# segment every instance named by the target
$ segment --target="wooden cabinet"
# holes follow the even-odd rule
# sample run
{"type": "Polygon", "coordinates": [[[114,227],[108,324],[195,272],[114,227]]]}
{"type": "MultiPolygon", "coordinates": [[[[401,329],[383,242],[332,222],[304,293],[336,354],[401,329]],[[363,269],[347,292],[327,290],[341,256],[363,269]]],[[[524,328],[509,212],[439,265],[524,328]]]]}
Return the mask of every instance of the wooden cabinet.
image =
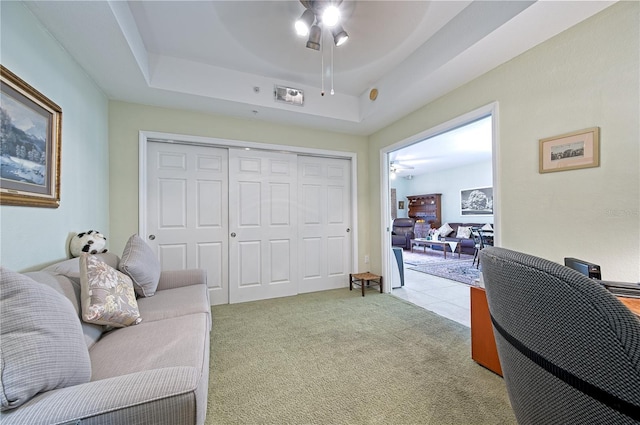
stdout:
{"type": "Polygon", "coordinates": [[[430,227],[437,228],[441,226],[441,194],[425,194],[423,195],[419,195],[407,196],[408,202],[408,216],[417,220],[424,220],[424,222],[431,225],[430,227]]]}
{"type": "Polygon", "coordinates": [[[471,351],[472,359],[481,365],[494,372],[502,376],[502,371],[498,355],[486,297],[486,291],[482,288],[472,286],[470,295],[471,311],[471,351]]]}

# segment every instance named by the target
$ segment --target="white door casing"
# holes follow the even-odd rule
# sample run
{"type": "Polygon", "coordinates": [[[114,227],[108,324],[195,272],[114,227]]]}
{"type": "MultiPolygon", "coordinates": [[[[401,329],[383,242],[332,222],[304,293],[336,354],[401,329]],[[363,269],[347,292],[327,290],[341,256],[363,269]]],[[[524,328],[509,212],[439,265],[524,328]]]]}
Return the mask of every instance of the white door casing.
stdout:
{"type": "Polygon", "coordinates": [[[294,295],[298,293],[297,264],[298,260],[297,237],[297,175],[296,170],[297,156],[292,154],[240,149],[229,149],[229,302],[233,303],[294,295]]]}
{"type": "Polygon", "coordinates": [[[158,256],[163,270],[201,268],[206,270],[211,304],[228,304],[228,239],[227,234],[228,212],[228,154],[226,149],[180,144],[148,142],[147,150],[147,242],[158,256]]]}
{"type": "Polygon", "coordinates": [[[299,156],[298,161],[299,217],[300,278],[299,293],[347,287],[348,276],[352,271],[353,258],[351,252],[352,241],[351,222],[352,218],[351,207],[351,161],[346,159],[299,156]]]}

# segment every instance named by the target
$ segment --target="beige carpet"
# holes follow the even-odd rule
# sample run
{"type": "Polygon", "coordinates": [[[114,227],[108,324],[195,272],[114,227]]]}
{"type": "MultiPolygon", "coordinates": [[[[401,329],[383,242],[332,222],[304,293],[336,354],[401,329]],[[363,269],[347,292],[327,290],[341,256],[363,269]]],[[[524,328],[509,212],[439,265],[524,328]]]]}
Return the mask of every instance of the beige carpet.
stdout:
{"type": "Polygon", "coordinates": [[[341,289],[278,299],[213,307],[214,322],[212,336],[211,367],[207,424],[515,424],[502,378],[476,364],[470,357],[470,332],[468,328],[392,296],[369,290],[364,298],[356,290],[341,289]]]}

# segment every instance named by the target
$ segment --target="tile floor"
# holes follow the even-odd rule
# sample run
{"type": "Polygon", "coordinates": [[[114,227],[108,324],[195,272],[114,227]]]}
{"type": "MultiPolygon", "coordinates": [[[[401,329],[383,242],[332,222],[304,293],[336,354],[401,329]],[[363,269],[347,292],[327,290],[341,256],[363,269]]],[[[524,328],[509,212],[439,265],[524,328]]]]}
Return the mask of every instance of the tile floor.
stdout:
{"type": "Polygon", "coordinates": [[[392,294],[435,313],[470,327],[470,287],[465,284],[435,276],[411,270],[405,267],[405,286],[392,290],[392,294]]]}

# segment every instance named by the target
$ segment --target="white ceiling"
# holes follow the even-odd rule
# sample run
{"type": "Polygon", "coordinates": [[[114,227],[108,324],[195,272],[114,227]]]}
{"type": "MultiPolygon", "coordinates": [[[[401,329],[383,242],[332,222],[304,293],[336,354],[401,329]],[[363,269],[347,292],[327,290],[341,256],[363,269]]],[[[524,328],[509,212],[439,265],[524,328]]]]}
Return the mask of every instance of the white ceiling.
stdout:
{"type": "Polygon", "coordinates": [[[391,161],[392,177],[398,177],[411,178],[422,174],[435,172],[481,162],[492,161],[492,116],[487,117],[447,131],[398,150],[389,153],[389,160],[391,161]]]}
{"type": "MultiPolygon", "coordinates": [[[[323,53],[306,48],[306,39],[295,36],[293,24],[305,9],[298,0],[280,1],[63,1],[25,1],[27,6],[48,30],[77,61],[110,99],[219,114],[360,135],[369,135],[435,99],[475,78],[611,5],[614,1],[448,1],[361,1],[345,0],[340,4],[344,28],[350,35],[349,42],[333,50],[333,80],[335,95],[331,96],[331,39],[326,33],[323,53]],[[303,107],[274,101],[274,85],[303,89],[305,98],[303,107]],[[373,87],[380,93],[375,101],[370,100],[369,93],[373,87]],[[321,95],[323,72],[325,95],[321,95]]],[[[491,159],[491,134],[489,125],[477,123],[463,130],[456,130],[392,153],[389,158],[414,168],[398,170],[398,176],[414,175],[491,159]]]]}
{"type": "MultiPolygon", "coordinates": [[[[612,1],[344,1],[341,6],[350,40],[334,51],[334,82],[336,95],[329,95],[331,74],[325,76],[326,96],[321,96],[321,53],[305,48],[306,40],[294,35],[293,23],[305,9],[298,1],[52,1],[25,1],[27,6],[49,31],[98,84],[110,99],[174,108],[179,108],[361,135],[368,135],[609,6],[612,1]],[[274,84],[303,89],[305,96],[304,106],[295,106],[273,101],[274,84]],[[380,94],[374,102],[369,99],[369,91],[376,87],[380,94]]],[[[325,74],[330,68],[331,42],[327,39],[324,55],[325,74]]]]}

